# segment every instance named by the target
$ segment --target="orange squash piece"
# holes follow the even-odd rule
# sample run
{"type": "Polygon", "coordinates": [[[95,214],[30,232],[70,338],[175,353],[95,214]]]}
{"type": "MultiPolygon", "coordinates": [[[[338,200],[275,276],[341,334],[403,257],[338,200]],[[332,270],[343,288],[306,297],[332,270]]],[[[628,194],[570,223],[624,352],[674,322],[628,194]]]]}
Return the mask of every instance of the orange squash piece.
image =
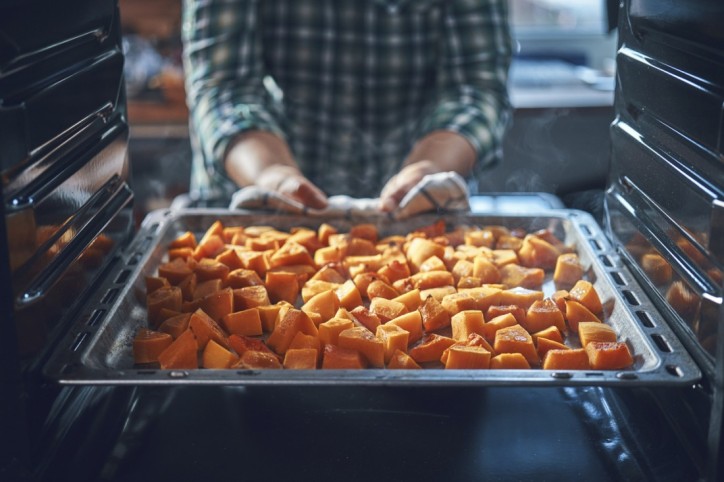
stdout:
{"type": "Polygon", "coordinates": [[[475,300],[476,304],[475,308],[484,312],[492,306],[501,304],[502,291],[500,288],[483,285],[482,287],[459,290],[468,294],[475,300]]]}
{"type": "Polygon", "coordinates": [[[573,287],[577,281],[583,277],[584,273],[584,269],[580,262],[578,255],[574,253],[563,253],[557,258],[553,276],[554,284],[560,289],[567,289],[573,287]]]}
{"type": "Polygon", "coordinates": [[[483,336],[485,335],[485,321],[482,312],[478,310],[465,310],[456,314],[451,318],[452,334],[452,338],[457,341],[467,341],[470,334],[479,334],[483,336]]]}
{"type": "Polygon", "coordinates": [[[145,280],[146,292],[147,295],[161,288],[165,288],[170,287],[169,281],[165,278],[157,276],[145,276],[145,280]]]}
{"type": "Polygon", "coordinates": [[[444,351],[456,343],[454,339],[448,337],[432,333],[433,334],[425,334],[419,343],[409,350],[408,353],[418,364],[428,362],[439,361],[441,358],[444,351]]]}
{"type": "Polygon", "coordinates": [[[490,342],[494,342],[497,331],[503,328],[518,325],[517,321],[513,315],[507,312],[506,314],[496,317],[487,321],[483,326],[484,337],[490,342]]]}
{"type": "Polygon", "coordinates": [[[437,301],[434,297],[428,297],[422,303],[419,308],[419,312],[421,316],[425,332],[431,332],[450,326],[451,321],[451,317],[448,311],[444,309],[441,303],[437,301]]]}
{"type": "Polygon", "coordinates": [[[520,287],[502,290],[497,304],[504,305],[516,305],[521,307],[526,310],[536,301],[544,299],[544,295],[543,291],[537,290],[532,290],[520,287]]]}
{"type": "Polygon", "coordinates": [[[322,369],[362,369],[367,367],[365,358],[357,351],[333,345],[326,345],[323,352],[322,369]]]}
{"type": "Polygon", "coordinates": [[[217,343],[213,340],[209,340],[202,354],[202,367],[209,369],[226,369],[238,361],[239,357],[217,343]]]}
{"type": "Polygon", "coordinates": [[[189,330],[193,332],[198,343],[198,349],[203,350],[210,339],[212,339],[227,349],[229,346],[227,335],[219,325],[201,309],[197,309],[191,316],[189,320],[189,330]]]}
{"type": "Polygon", "coordinates": [[[189,275],[193,273],[193,270],[185,260],[177,258],[165,263],[161,264],[158,269],[158,276],[166,279],[173,285],[177,284],[189,275]]]}
{"type": "Polygon", "coordinates": [[[158,361],[161,369],[194,369],[198,368],[198,346],[196,338],[191,330],[186,330],[164,350],[158,356],[158,361]]]}
{"type": "Polygon", "coordinates": [[[411,274],[409,266],[406,262],[402,262],[398,260],[392,260],[377,270],[378,274],[387,278],[390,283],[393,283],[398,280],[408,278],[411,274]]]}
{"type": "Polygon", "coordinates": [[[277,356],[264,342],[262,339],[232,334],[228,339],[230,347],[233,351],[240,355],[247,351],[256,351],[265,352],[277,356]]]}
{"type": "Polygon", "coordinates": [[[193,253],[193,258],[197,260],[205,258],[213,258],[222,252],[226,245],[221,235],[205,235],[199,242],[193,253]]]}
{"type": "Polygon", "coordinates": [[[504,353],[521,353],[531,365],[538,365],[540,360],[531,336],[524,328],[519,325],[515,325],[499,329],[495,334],[495,340],[493,346],[497,354],[504,353]]]}
{"type": "Polygon", "coordinates": [[[222,317],[234,311],[234,298],[232,288],[227,288],[205,296],[205,297],[200,300],[199,307],[201,309],[208,315],[217,322],[221,320],[222,317]]]}
{"type": "Polygon", "coordinates": [[[190,231],[186,231],[170,242],[168,246],[169,249],[184,248],[195,248],[197,244],[196,239],[194,233],[190,231]]]}
{"type": "Polygon", "coordinates": [[[437,301],[441,303],[444,297],[450,294],[456,293],[457,289],[451,285],[449,286],[445,286],[420,290],[420,296],[423,300],[429,297],[434,297],[437,301]]]}
{"type": "Polygon", "coordinates": [[[230,368],[241,369],[249,369],[253,370],[260,369],[282,369],[282,365],[278,358],[273,354],[265,352],[249,350],[242,354],[239,361],[230,368]]]}
{"type": "Polygon", "coordinates": [[[526,310],[521,307],[514,305],[494,305],[489,307],[485,313],[485,319],[492,319],[505,314],[509,313],[513,315],[519,324],[525,327],[526,315],[526,310]]]}
{"type": "Polygon", "coordinates": [[[446,310],[451,317],[456,314],[462,311],[473,310],[477,310],[477,302],[468,292],[459,292],[444,296],[441,302],[442,307],[446,310]]]}
{"type": "Polygon", "coordinates": [[[289,307],[289,304],[283,303],[279,303],[274,305],[268,305],[255,307],[259,314],[262,326],[262,331],[268,333],[273,331],[275,325],[281,309],[285,306],[289,307]]]}
{"type": "Polygon", "coordinates": [[[561,253],[557,247],[545,240],[535,235],[530,234],[526,235],[520,248],[517,253],[520,260],[520,264],[527,267],[537,267],[546,270],[554,268],[557,260],[561,253]]]}
{"type": "Polygon", "coordinates": [[[587,370],[591,368],[589,363],[588,356],[585,349],[552,349],[547,351],[542,368],[552,370],[587,370]]]}
{"type": "Polygon", "coordinates": [[[490,369],[530,369],[531,367],[526,358],[521,353],[502,353],[493,357],[490,361],[490,369]]]}
{"type": "Polygon", "coordinates": [[[593,313],[596,314],[602,313],[602,304],[599,296],[593,285],[589,281],[583,280],[579,280],[569,292],[570,299],[572,299],[581,303],[593,313]]]}
{"type": "Polygon", "coordinates": [[[284,357],[283,368],[295,370],[312,370],[317,369],[318,350],[313,348],[296,348],[296,349],[288,349],[284,357]]]}
{"type": "Polygon", "coordinates": [[[407,309],[404,304],[383,298],[373,298],[370,303],[370,311],[379,317],[382,322],[384,323],[401,315],[407,313],[407,309]]]}
{"type": "Polygon", "coordinates": [[[354,323],[352,320],[340,318],[333,318],[320,324],[318,328],[318,336],[323,345],[337,345],[338,343],[339,334],[345,330],[354,327],[354,323]]]}
{"type": "Polygon", "coordinates": [[[578,333],[581,346],[585,348],[590,342],[614,342],[617,340],[617,336],[613,328],[606,324],[598,322],[581,322],[578,327],[579,331],[578,333]]]}
{"type": "Polygon", "coordinates": [[[221,318],[221,324],[229,334],[235,334],[243,336],[258,336],[263,334],[261,319],[258,308],[252,308],[236,312],[228,313],[221,318]]]}
{"type": "Polygon", "coordinates": [[[473,269],[472,276],[481,280],[481,283],[486,284],[493,284],[500,283],[502,278],[498,268],[491,260],[484,256],[476,256],[473,260],[473,269]]]}
{"type": "Polygon", "coordinates": [[[255,270],[241,268],[230,271],[226,278],[225,286],[235,289],[251,286],[262,286],[264,283],[255,270]]]}
{"type": "Polygon", "coordinates": [[[222,289],[222,280],[217,278],[212,279],[201,282],[197,282],[196,287],[193,294],[193,300],[196,301],[201,299],[209,295],[216,293],[222,289]]]}
{"type": "Polygon", "coordinates": [[[614,370],[627,368],[632,366],[634,361],[627,344],[623,342],[606,342],[592,341],[586,345],[585,349],[591,368],[603,370],[614,370]]]}
{"type": "MultiPolygon", "coordinates": [[[[492,354],[490,356],[495,356],[495,352],[493,348],[487,341],[483,336],[476,333],[473,333],[468,336],[468,339],[462,342],[456,342],[454,346],[458,345],[471,346],[478,346],[483,348],[492,354]]],[[[449,354],[449,347],[441,354],[440,360],[443,364],[447,364],[447,358],[449,354]]]]}
{"type": "Polygon", "coordinates": [[[364,306],[358,306],[349,312],[352,317],[361,325],[368,329],[369,331],[374,332],[376,331],[377,327],[381,325],[381,321],[379,317],[374,313],[364,306]]]}
{"type": "Polygon", "coordinates": [[[426,260],[421,264],[419,268],[419,272],[440,271],[448,271],[445,264],[442,259],[437,256],[432,256],[426,260]]]}
{"type": "Polygon", "coordinates": [[[157,327],[164,319],[161,310],[164,308],[178,312],[182,312],[182,294],[180,289],[174,286],[160,288],[147,295],[146,300],[147,314],[149,325],[153,328],[157,327]]]}
{"type": "Polygon", "coordinates": [[[444,254],[444,246],[424,238],[415,238],[410,241],[406,251],[406,257],[413,273],[417,273],[423,262],[432,256],[436,256],[439,258],[443,258],[444,254]]]}
{"type": "Polygon", "coordinates": [[[422,302],[419,289],[413,289],[396,297],[391,300],[401,303],[406,307],[409,312],[417,310],[421,306],[422,302]]]}
{"type": "Polygon", "coordinates": [[[557,327],[561,332],[565,332],[567,329],[563,313],[559,309],[555,302],[549,298],[535,301],[527,311],[525,321],[522,326],[531,333],[538,332],[551,326],[557,327]]]}
{"type": "Polygon", "coordinates": [[[159,354],[165,350],[173,341],[173,337],[167,333],[141,328],[137,333],[133,341],[133,350],[134,362],[138,364],[154,363],[158,361],[159,354]]]}
{"type": "Polygon", "coordinates": [[[204,281],[212,279],[220,279],[224,282],[230,271],[228,266],[214,259],[202,258],[194,267],[194,273],[196,274],[198,281],[204,281]]]}
{"type": "Polygon", "coordinates": [[[511,263],[500,268],[501,281],[500,282],[510,288],[519,286],[530,289],[540,289],[545,279],[545,273],[543,269],[539,268],[530,268],[511,263]]]}
{"type": "Polygon", "coordinates": [[[340,306],[348,310],[352,310],[354,308],[363,304],[361,294],[352,280],[346,280],[335,292],[336,296],[338,297],[340,306]]]}
{"type": "Polygon", "coordinates": [[[182,297],[184,301],[190,301],[194,300],[194,296],[197,288],[197,281],[196,274],[192,273],[177,284],[182,293],[182,297]]]}
{"type": "Polygon", "coordinates": [[[386,324],[377,327],[375,335],[383,342],[385,363],[389,363],[395,351],[399,350],[403,352],[407,351],[409,336],[409,332],[396,325],[386,324]]]}
{"type": "Polygon", "coordinates": [[[267,290],[264,286],[250,286],[232,290],[234,301],[234,311],[240,311],[246,309],[271,305],[271,302],[267,290]]]}
{"type": "Polygon", "coordinates": [[[318,329],[306,313],[298,309],[290,308],[278,322],[267,340],[267,344],[272,350],[281,355],[285,353],[297,332],[301,332],[307,335],[318,335],[318,329]]]}
{"type": "Polygon", "coordinates": [[[300,288],[297,276],[293,273],[285,272],[279,272],[267,271],[265,280],[265,284],[268,295],[272,303],[282,301],[286,301],[292,304],[296,303],[297,298],[300,292],[300,288]]]}
{"type": "Polygon", "coordinates": [[[307,248],[296,242],[291,240],[287,240],[282,247],[277,250],[269,257],[269,264],[270,268],[281,266],[298,265],[305,265],[314,266],[314,261],[307,248]]]}
{"type": "Polygon", "coordinates": [[[537,341],[536,346],[539,357],[542,361],[544,359],[547,352],[553,349],[561,349],[563,350],[571,348],[567,346],[564,343],[555,341],[547,338],[538,338],[537,341]]]}
{"type": "Polygon", "coordinates": [[[421,367],[415,362],[413,358],[403,351],[398,349],[394,351],[387,365],[387,369],[421,369],[421,367]]]}
{"type": "Polygon", "coordinates": [[[490,367],[491,353],[483,347],[477,346],[456,345],[449,347],[445,364],[445,369],[487,369],[490,367]]]}
{"type": "Polygon", "coordinates": [[[531,334],[532,338],[536,344],[539,338],[543,338],[561,343],[565,342],[564,341],[563,336],[560,330],[555,326],[550,326],[545,329],[531,334]]]}
{"type": "Polygon", "coordinates": [[[168,318],[162,322],[158,329],[160,331],[171,335],[174,340],[179,337],[183,332],[187,330],[189,321],[192,313],[183,313],[178,315],[168,318]]]}
{"type": "Polygon", "coordinates": [[[343,331],[339,334],[338,343],[339,347],[357,351],[364,356],[368,364],[374,367],[380,368],[384,367],[384,343],[365,327],[354,327],[343,331]]]}
{"type": "Polygon", "coordinates": [[[582,322],[600,322],[601,320],[580,302],[573,300],[565,300],[566,318],[569,327],[572,332],[577,333],[579,330],[579,324],[582,322]]]}
{"type": "Polygon", "coordinates": [[[340,306],[339,300],[333,290],[328,290],[323,292],[316,294],[301,306],[301,310],[310,313],[316,313],[320,315],[321,323],[332,318],[340,306]]]}
{"type": "Polygon", "coordinates": [[[409,338],[408,343],[413,344],[422,338],[423,332],[422,318],[419,311],[412,312],[403,314],[389,321],[388,324],[394,324],[409,332],[409,338]]]}
{"type": "Polygon", "coordinates": [[[376,298],[377,297],[389,299],[393,299],[401,295],[391,285],[380,279],[372,281],[367,287],[366,294],[368,299],[376,298]]]}

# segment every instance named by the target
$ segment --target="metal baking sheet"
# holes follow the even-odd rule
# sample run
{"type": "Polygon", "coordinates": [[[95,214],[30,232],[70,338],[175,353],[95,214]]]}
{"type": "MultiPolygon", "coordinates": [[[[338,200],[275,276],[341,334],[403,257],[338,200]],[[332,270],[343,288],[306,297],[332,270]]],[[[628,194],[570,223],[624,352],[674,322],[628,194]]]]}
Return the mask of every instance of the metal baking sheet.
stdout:
{"type": "MultiPolygon", "coordinates": [[[[635,363],[630,369],[619,371],[576,370],[556,371],[538,369],[520,370],[455,370],[433,369],[409,370],[368,369],[360,370],[165,370],[134,367],[132,353],[132,340],[137,330],[146,325],[144,276],[154,274],[164,258],[169,242],[188,229],[200,235],[217,219],[227,226],[269,225],[283,230],[298,226],[315,227],[326,221],[343,231],[360,222],[370,222],[369,218],[324,218],[209,209],[176,210],[158,210],[147,216],[134,240],[116,261],[116,267],[79,315],[46,364],[45,375],[61,384],[152,385],[185,384],[264,385],[295,384],[413,385],[546,386],[599,385],[630,386],[674,386],[687,385],[700,379],[701,372],[628,271],[593,218],[586,212],[559,209],[519,215],[484,213],[449,215],[424,215],[400,222],[381,217],[375,219],[381,235],[402,234],[442,219],[451,227],[458,225],[500,225],[532,231],[547,228],[568,244],[575,245],[582,263],[587,269],[586,276],[599,293],[607,315],[605,321],[615,329],[620,340],[625,340],[634,354],[635,363]]],[[[549,279],[542,288],[548,296],[555,290],[549,279]]]]}

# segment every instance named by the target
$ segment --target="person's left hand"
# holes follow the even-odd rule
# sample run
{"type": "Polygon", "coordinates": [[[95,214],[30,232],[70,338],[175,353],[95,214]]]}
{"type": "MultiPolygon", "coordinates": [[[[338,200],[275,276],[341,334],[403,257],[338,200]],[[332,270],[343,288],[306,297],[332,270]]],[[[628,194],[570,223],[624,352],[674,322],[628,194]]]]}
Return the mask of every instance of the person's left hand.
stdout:
{"type": "Polygon", "coordinates": [[[380,197],[380,209],[386,212],[390,212],[397,208],[400,202],[404,197],[414,186],[420,182],[425,175],[442,172],[436,164],[428,160],[423,160],[406,166],[401,169],[399,173],[392,177],[385,185],[382,189],[380,197]]]}

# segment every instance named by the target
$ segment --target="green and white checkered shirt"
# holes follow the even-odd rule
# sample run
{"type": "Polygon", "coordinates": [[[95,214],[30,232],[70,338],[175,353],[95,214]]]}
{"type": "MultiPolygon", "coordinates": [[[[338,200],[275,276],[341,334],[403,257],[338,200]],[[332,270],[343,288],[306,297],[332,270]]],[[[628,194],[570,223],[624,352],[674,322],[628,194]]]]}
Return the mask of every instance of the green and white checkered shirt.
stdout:
{"type": "Polygon", "coordinates": [[[376,197],[385,181],[395,174],[416,140],[435,129],[458,132],[470,142],[478,154],[477,173],[497,157],[510,109],[506,86],[511,49],[506,0],[185,0],[183,28],[185,67],[194,143],[197,150],[191,187],[207,196],[227,196],[236,189],[226,175],[221,162],[230,139],[244,130],[259,129],[274,132],[286,140],[305,175],[329,195],[346,194],[356,197],[376,197]]]}

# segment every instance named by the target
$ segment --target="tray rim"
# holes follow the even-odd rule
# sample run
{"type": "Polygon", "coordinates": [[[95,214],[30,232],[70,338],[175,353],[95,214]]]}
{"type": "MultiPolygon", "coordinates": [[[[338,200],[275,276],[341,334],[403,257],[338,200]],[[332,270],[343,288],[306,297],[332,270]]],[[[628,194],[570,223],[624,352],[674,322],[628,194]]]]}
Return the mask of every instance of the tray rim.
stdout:
{"type": "MultiPolygon", "coordinates": [[[[605,266],[596,260],[597,268],[612,287],[616,302],[622,305],[649,347],[656,351],[659,363],[647,370],[616,370],[612,371],[580,370],[552,371],[539,369],[519,370],[449,370],[439,369],[405,370],[372,369],[356,370],[162,370],[157,368],[103,369],[86,366],[82,361],[101,333],[102,322],[90,327],[85,315],[79,316],[51,354],[43,370],[44,377],[62,385],[358,385],[410,386],[415,385],[443,386],[447,385],[506,386],[687,386],[700,380],[703,373],[638,283],[599,225],[588,212],[572,209],[551,209],[524,213],[474,212],[447,214],[425,214],[414,218],[424,225],[426,221],[476,219],[553,218],[569,222],[580,231],[585,224],[589,233],[588,240],[594,240],[600,250],[588,246],[595,258],[606,256],[612,266],[605,266]],[[617,286],[614,275],[626,281],[626,287],[636,294],[637,309],[645,311],[656,320],[652,328],[641,323],[617,286]],[[665,350],[656,349],[656,337],[665,340],[665,350]]],[[[101,308],[113,313],[133,288],[132,281],[140,275],[153,250],[147,249],[153,236],[184,216],[260,218],[282,220],[300,225],[312,221],[316,224],[326,221],[352,223],[365,221],[383,223],[395,221],[385,217],[309,217],[269,212],[207,208],[186,208],[177,210],[159,209],[148,214],[128,247],[120,252],[118,262],[98,291],[88,299],[80,313],[96,313],[101,308]],[[104,293],[115,288],[118,294],[110,303],[100,303],[104,293]],[[121,272],[129,270],[128,266],[134,266],[125,284],[114,282],[121,272]]]]}

